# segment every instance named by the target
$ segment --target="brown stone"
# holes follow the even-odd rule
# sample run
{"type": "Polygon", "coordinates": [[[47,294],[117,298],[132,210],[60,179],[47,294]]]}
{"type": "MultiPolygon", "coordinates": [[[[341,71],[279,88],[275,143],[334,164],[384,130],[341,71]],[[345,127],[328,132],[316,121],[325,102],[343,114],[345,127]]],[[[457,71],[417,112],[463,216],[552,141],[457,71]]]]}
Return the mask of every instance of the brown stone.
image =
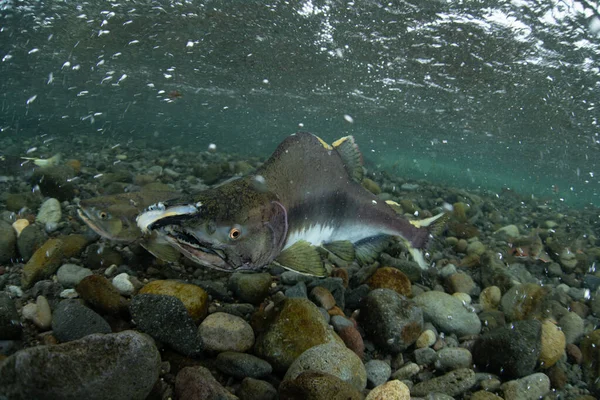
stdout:
{"type": "Polygon", "coordinates": [[[128,303],[119,293],[109,280],[103,276],[99,275],[90,275],[81,280],[79,284],[75,288],[81,297],[95,309],[103,313],[112,314],[117,314],[121,312],[127,312],[128,303]]]}

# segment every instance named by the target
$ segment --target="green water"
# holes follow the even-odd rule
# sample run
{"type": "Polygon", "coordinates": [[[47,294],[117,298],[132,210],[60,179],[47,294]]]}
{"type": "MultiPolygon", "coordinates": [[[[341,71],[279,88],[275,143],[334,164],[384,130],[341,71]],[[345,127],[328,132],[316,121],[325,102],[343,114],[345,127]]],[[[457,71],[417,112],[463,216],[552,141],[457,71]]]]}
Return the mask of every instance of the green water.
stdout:
{"type": "Polygon", "coordinates": [[[600,188],[598,161],[600,140],[597,123],[600,48],[598,34],[600,23],[598,5],[586,2],[530,1],[521,0],[493,2],[261,1],[0,1],[0,136],[18,147],[23,138],[47,135],[60,141],[83,136],[113,144],[141,138],[161,146],[180,145],[203,152],[213,142],[221,151],[267,156],[286,135],[304,129],[330,140],[352,133],[370,162],[409,179],[426,179],[460,187],[497,191],[510,187],[525,196],[554,199],[578,206],[597,205],[600,188]]]}

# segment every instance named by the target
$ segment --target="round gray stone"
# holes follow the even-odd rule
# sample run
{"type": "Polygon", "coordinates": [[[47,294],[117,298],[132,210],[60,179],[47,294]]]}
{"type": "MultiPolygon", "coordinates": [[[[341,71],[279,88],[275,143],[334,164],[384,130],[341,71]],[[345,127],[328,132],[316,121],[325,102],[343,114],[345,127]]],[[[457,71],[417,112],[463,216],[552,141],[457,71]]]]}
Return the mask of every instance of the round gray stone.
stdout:
{"type": "Polygon", "coordinates": [[[268,362],[250,354],[228,351],[219,354],[216,359],[216,367],[222,372],[233,377],[241,379],[246,377],[259,378],[269,375],[272,371],[272,367],[268,362]]]}
{"type": "Polygon", "coordinates": [[[92,270],[73,264],[64,264],[57,270],[57,277],[58,281],[63,287],[68,288],[73,288],[84,278],[93,274],[92,270]]]}
{"type": "Polygon", "coordinates": [[[459,299],[446,293],[438,291],[428,291],[420,294],[413,299],[416,305],[420,307],[423,311],[424,319],[433,323],[436,328],[443,332],[450,334],[454,333],[458,336],[474,335],[479,333],[481,329],[481,321],[475,313],[468,310],[459,299]]]}
{"type": "Polygon", "coordinates": [[[370,388],[373,388],[383,384],[388,380],[391,375],[391,366],[384,361],[380,360],[369,360],[365,365],[367,376],[367,383],[370,388]]]}

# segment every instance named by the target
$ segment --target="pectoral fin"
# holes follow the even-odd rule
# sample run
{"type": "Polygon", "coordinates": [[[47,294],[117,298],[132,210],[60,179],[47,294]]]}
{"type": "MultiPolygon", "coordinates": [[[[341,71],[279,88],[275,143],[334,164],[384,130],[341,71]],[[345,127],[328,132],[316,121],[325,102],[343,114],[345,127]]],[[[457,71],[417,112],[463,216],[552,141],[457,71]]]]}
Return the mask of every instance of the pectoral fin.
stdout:
{"type": "Polygon", "coordinates": [[[282,252],[275,260],[275,262],[285,268],[302,274],[311,275],[322,277],[326,276],[327,272],[324,266],[318,251],[309,243],[303,240],[300,240],[282,252]]]}

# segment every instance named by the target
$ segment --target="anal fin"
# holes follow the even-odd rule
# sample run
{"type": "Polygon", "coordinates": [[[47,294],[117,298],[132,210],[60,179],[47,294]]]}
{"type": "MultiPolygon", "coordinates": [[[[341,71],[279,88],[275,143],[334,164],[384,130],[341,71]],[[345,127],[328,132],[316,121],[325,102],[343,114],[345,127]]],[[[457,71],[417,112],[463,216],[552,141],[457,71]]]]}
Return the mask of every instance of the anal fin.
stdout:
{"type": "Polygon", "coordinates": [[[332,253],[341,259],[345,261],[353,261],[355,258],[355,251],[354,244],[346,239],[342,241],[336,241],[323,244],[322,247],[328,251],[332,253]]]}
{"type": "Polygon", "coordinates": [[[303,240],[299,240],[291,246],[283,251],[275,260],[275,262],[284,268],[303,274],[323,277],[327,275],[327,273],[317,249],[308,242],[303,240]]]}
{"type": "Polygon", "coordinates": [[[355,255],[357,260],[363,265],[370,264],[376,261],[380,254],[389,244],[392,239],[387,235],[380,235],[361,240],[355,243],[355,255]]]}

